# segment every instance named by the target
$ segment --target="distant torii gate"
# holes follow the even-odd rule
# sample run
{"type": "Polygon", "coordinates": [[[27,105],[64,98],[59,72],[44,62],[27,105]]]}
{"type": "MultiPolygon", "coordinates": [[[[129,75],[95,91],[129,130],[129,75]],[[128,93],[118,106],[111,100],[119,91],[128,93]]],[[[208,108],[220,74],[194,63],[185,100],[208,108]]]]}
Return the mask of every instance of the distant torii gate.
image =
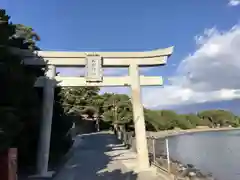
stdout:
{"type": "Polygon", "coordinates": [[[163,83],[162,77],[140,76],[139,71],[139,67],[147,67],[163,65],[167,63],[167,58],[173,53],[173,47],[145,52],[98,52],[94,53],[76,52],[41,51],[37,51],[33,53],[29,51],[21,50],[20,54],[24,56],[24,63],[27,65],[32,65],[45,66],[46,68],[45,77],[40,77],[35,84],[36,87],[44,87],[43,106],[43,111],[37,160],[37,172],[39,176],[49,176],[48,168],[50,144],[52,119],[54,98],[54,90],[55,86],[69,87],[80,86],[130,86],[131,90],[135,131],[136,139],[136,147],[137,151],[139,168],[142,170],[149,168],[149,162],[145,126],[143,107],[141,100],[140,86],[147,86],[162,85],[163,83]],[[56,76],[56,67],[87,67],[86,77],[66,77],[56,76]],[[114,68],[125,67],[129,68],[129,75],[120,77],[103,77],[102,68],[105,67],[110,67],[114,68]]]}

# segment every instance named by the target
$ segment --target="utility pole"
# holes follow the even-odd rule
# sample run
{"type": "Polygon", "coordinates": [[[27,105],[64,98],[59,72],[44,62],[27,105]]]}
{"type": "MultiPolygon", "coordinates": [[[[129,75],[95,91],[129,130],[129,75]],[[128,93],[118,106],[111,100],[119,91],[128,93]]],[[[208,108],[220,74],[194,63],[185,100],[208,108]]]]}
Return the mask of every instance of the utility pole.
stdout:
{"type": "Polygon", "coordinates": [[[96,117],[96,124],[97,132],[101,131],[100,130],[99,123],[99,117],[100,116],[96,117]]]}
{"type": "Polygon", "coordinates": [[[95,117],[96,123],[96,127],[98,133],[100,131],[99,118],[100,118],[99,114],[100,108],[98,106],[97,111],[97,116],[95,117]]]}
{"type": "Polygon", "coordinates": [[[113,103],[112,105],[114,109],[113,108],[114,112],[114,118],[113,122],[114,130],[115,130],[118,136],[118,127],[116,123],[117,121],[117,104],[115,99],[114,98],[113,103]]]}
{"type": "Polygon", "coordinates": [[[119,121],[118,116],[118,109],[117,102],[115,99],[113,103],[114,109],[114,123],[116,130],[118,139],[121,140],[122,140],[122,130],[121,132],[122,128],[121,130],[121,124],[119,127],[118,123],[118,119],[119,121]]]}

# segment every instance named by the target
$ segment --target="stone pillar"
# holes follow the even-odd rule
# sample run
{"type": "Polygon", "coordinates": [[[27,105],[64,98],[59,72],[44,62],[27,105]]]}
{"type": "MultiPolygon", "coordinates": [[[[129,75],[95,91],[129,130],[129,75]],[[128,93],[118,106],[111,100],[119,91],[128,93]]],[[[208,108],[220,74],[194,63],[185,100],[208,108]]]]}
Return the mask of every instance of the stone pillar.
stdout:
{"type": "Polygon", "coordinates": [[[49,154],[50,148],[51,131],[52,121],[53,111],[54,95],[55,83],[56,67],[50,64],[47,68],[45,75],[45,81],[43,89],[43,107],[42,120],[40,128],[40,136],[37,155],[37,175],[40,176],[51,176],[48,171],[49,154]]]}
{"type": "Polygon", "coordinates": [[[133,111],[134,123],[135,131],[136,143],[136,147],[138,158],[138,162],[140,170],[144,170],[149,168],[150,167],[148,153],[147,143],[146,132],[144,116],[143,107],[141,100],[141,96],[140,77],[138,65],[134,64],[131,64],[129,68],[129,72],[131,80],[131,87],[132,99],[133,111]]]}

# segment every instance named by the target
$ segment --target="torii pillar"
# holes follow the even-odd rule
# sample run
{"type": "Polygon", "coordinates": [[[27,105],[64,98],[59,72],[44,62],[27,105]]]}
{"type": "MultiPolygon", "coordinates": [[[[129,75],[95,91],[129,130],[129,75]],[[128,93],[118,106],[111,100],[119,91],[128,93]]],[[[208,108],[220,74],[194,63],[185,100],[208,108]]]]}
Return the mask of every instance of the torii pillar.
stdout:
{"type": "Polygon", "coordinates": [[[42,121],[40,124],[40,136],[38,145],[37,158],[37,164],[36,166],[38,174],[37,176],[44,177],[51,177],[53,173],[54,172],[48,171],[48,165],[49,159],[51,134],[52,122],[53,113],[54,97],[55,85],[56,67],[53,65],[48,65],[47,69],[46,67],[45,78],[43,84],[43,102],[42,117],[42,121]]]}
{"type": "Polygon", "coordinates": [[[146,135],[146,131],[144,115],[143,107],[141,99],[141,91],[139,73],[139,68],[137,64],[130,64],[129,70],[129,74],[131,79],[131,92],[133,111],[134,124],[135,130],[136,146],[138,158],[138,163],[139,167],[138,168],[142,170],[149,168],[150,164],[149,163],[148,151],[146,135]]]}

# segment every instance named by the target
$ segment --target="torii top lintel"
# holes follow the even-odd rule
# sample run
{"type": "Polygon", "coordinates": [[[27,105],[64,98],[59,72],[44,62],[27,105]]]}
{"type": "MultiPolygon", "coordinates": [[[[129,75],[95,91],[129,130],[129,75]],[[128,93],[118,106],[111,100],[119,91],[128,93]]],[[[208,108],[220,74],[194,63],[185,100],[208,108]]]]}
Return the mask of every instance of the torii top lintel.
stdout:
{"type": "Polygon", "coordinates": [[[103,59],[103,66],[108,67],[122,67],[128,66],[131,64],[137,64],[140,66],[155,66],[162,65],[166,64],[167,58],[172,54],[174,47],[170,47],[165,49],[159,49],[150,51],[136,52],[81,52],[59,51],[36,51],[33,53],[29,51],[21,51],[21,55],[23,55],[25,64],[34,65],[39,65],[50,64],[58,66],[81,66],[85,65],[85,59],[88,54],[95,54],[101,56],[103,59]]]}

